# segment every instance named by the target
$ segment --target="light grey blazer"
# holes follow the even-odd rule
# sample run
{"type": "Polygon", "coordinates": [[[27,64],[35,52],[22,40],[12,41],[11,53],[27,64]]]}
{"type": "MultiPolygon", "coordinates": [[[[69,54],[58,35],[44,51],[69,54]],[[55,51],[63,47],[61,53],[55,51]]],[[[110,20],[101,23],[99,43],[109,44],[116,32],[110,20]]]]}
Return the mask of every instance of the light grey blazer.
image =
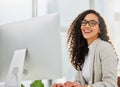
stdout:
{"type": "MultiPolygon", "coordinates": [[[[118,87],[117,84],[117,57],[114,51],[114,49],[111,44],[100,39],[98,39],[96,43],[97,43],[95,49],[94,57],[91,64],[92,64],[91,69],[91,79],[89,83],[91,85],[93,86],[91,87],[118,87]]],[[[75,77],[75,81],[77,81],[81,84],[83,85],[85,84],[89,84],[87,83],[86,82],[82,76],[81,71],[78,71],[75,77]]]]}

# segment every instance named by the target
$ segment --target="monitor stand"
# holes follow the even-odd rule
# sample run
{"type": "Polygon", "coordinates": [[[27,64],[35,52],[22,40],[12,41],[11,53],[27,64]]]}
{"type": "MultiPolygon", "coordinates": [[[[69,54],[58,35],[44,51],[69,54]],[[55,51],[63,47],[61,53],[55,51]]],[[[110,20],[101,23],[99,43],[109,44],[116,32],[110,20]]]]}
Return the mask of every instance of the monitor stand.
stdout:
{"type": "Polygon", "coordinates": [[[21,87],[21,83],[23,71],[25,57],[26,53],[26,49],[22,49],[18,50],[15,50],[11,63],[9,69],[7,77],[5,84],[5,86],[3,87],[21,87]]]}

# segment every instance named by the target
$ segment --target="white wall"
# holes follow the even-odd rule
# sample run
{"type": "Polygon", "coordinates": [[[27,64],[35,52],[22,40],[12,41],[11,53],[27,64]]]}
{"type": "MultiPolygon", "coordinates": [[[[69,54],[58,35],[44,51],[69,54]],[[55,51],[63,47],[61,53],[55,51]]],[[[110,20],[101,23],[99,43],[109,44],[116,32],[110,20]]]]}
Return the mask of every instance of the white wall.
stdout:
{"type": "Polygon", "coordinates": [[[31,11],[32,7],[32,0],[0,0],[0,26],[2,24],[9,23],[15,21],[27,19],[32,17],[32,9],[31,11]]]}
{"type": "Polygon", "coordinates": [[[59,0],[58,6],[58,10],[60,14],[61,20],[61,26],[68,27],[77,15],[79,14],[86,9],[90,8],[89,7],[89,0],[59,0]]]}

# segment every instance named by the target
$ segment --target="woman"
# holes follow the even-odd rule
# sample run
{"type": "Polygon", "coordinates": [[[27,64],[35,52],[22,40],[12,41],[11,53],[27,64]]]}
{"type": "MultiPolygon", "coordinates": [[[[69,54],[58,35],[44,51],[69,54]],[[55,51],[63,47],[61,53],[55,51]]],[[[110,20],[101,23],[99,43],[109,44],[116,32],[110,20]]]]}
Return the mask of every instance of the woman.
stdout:
{"type": "Polygon", "coordinates": [[[77,71],[78,71],[75,78],[75,82],[72,82],[68,81],[63,84],[54,84],[53,87],[58,87],[62,86],[67,87],[117,87],[117,57],[114,48],[111,43],[107,34],[107,28],[103,18],[101,17],[99,13],[93,10],[87,10],[85,11],[79,15],[78,16],[73,22],[70,27],[68,33],[68,40],[71,62],[77,71]]]}

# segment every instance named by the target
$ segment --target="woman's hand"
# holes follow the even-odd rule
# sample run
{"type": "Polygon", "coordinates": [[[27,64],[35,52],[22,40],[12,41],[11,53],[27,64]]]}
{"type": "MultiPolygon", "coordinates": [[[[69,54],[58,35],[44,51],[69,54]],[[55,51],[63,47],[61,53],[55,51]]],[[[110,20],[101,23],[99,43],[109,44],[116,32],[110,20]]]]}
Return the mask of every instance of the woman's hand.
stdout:
{"type": "Polygon", "coordinates": [[[63,84],[61,83],[55,83],[51,86],[54,87],[63,87],[63,84]]]}
{"type": "Polygon", "coordinates": [[[51,86],[53,87],[87,87],[87,85],[80,85],[79,83],[75,82],[68,81],[63,84],[61,83],[56,83],[51,86]]]}
{"type": "Polygon", "coordinates": [[[65,87],[83,87],[81,86],[80,85],[80,84],[76,82],[72,82],[68,81],[63,84],[64,86],[65,87]]]}

